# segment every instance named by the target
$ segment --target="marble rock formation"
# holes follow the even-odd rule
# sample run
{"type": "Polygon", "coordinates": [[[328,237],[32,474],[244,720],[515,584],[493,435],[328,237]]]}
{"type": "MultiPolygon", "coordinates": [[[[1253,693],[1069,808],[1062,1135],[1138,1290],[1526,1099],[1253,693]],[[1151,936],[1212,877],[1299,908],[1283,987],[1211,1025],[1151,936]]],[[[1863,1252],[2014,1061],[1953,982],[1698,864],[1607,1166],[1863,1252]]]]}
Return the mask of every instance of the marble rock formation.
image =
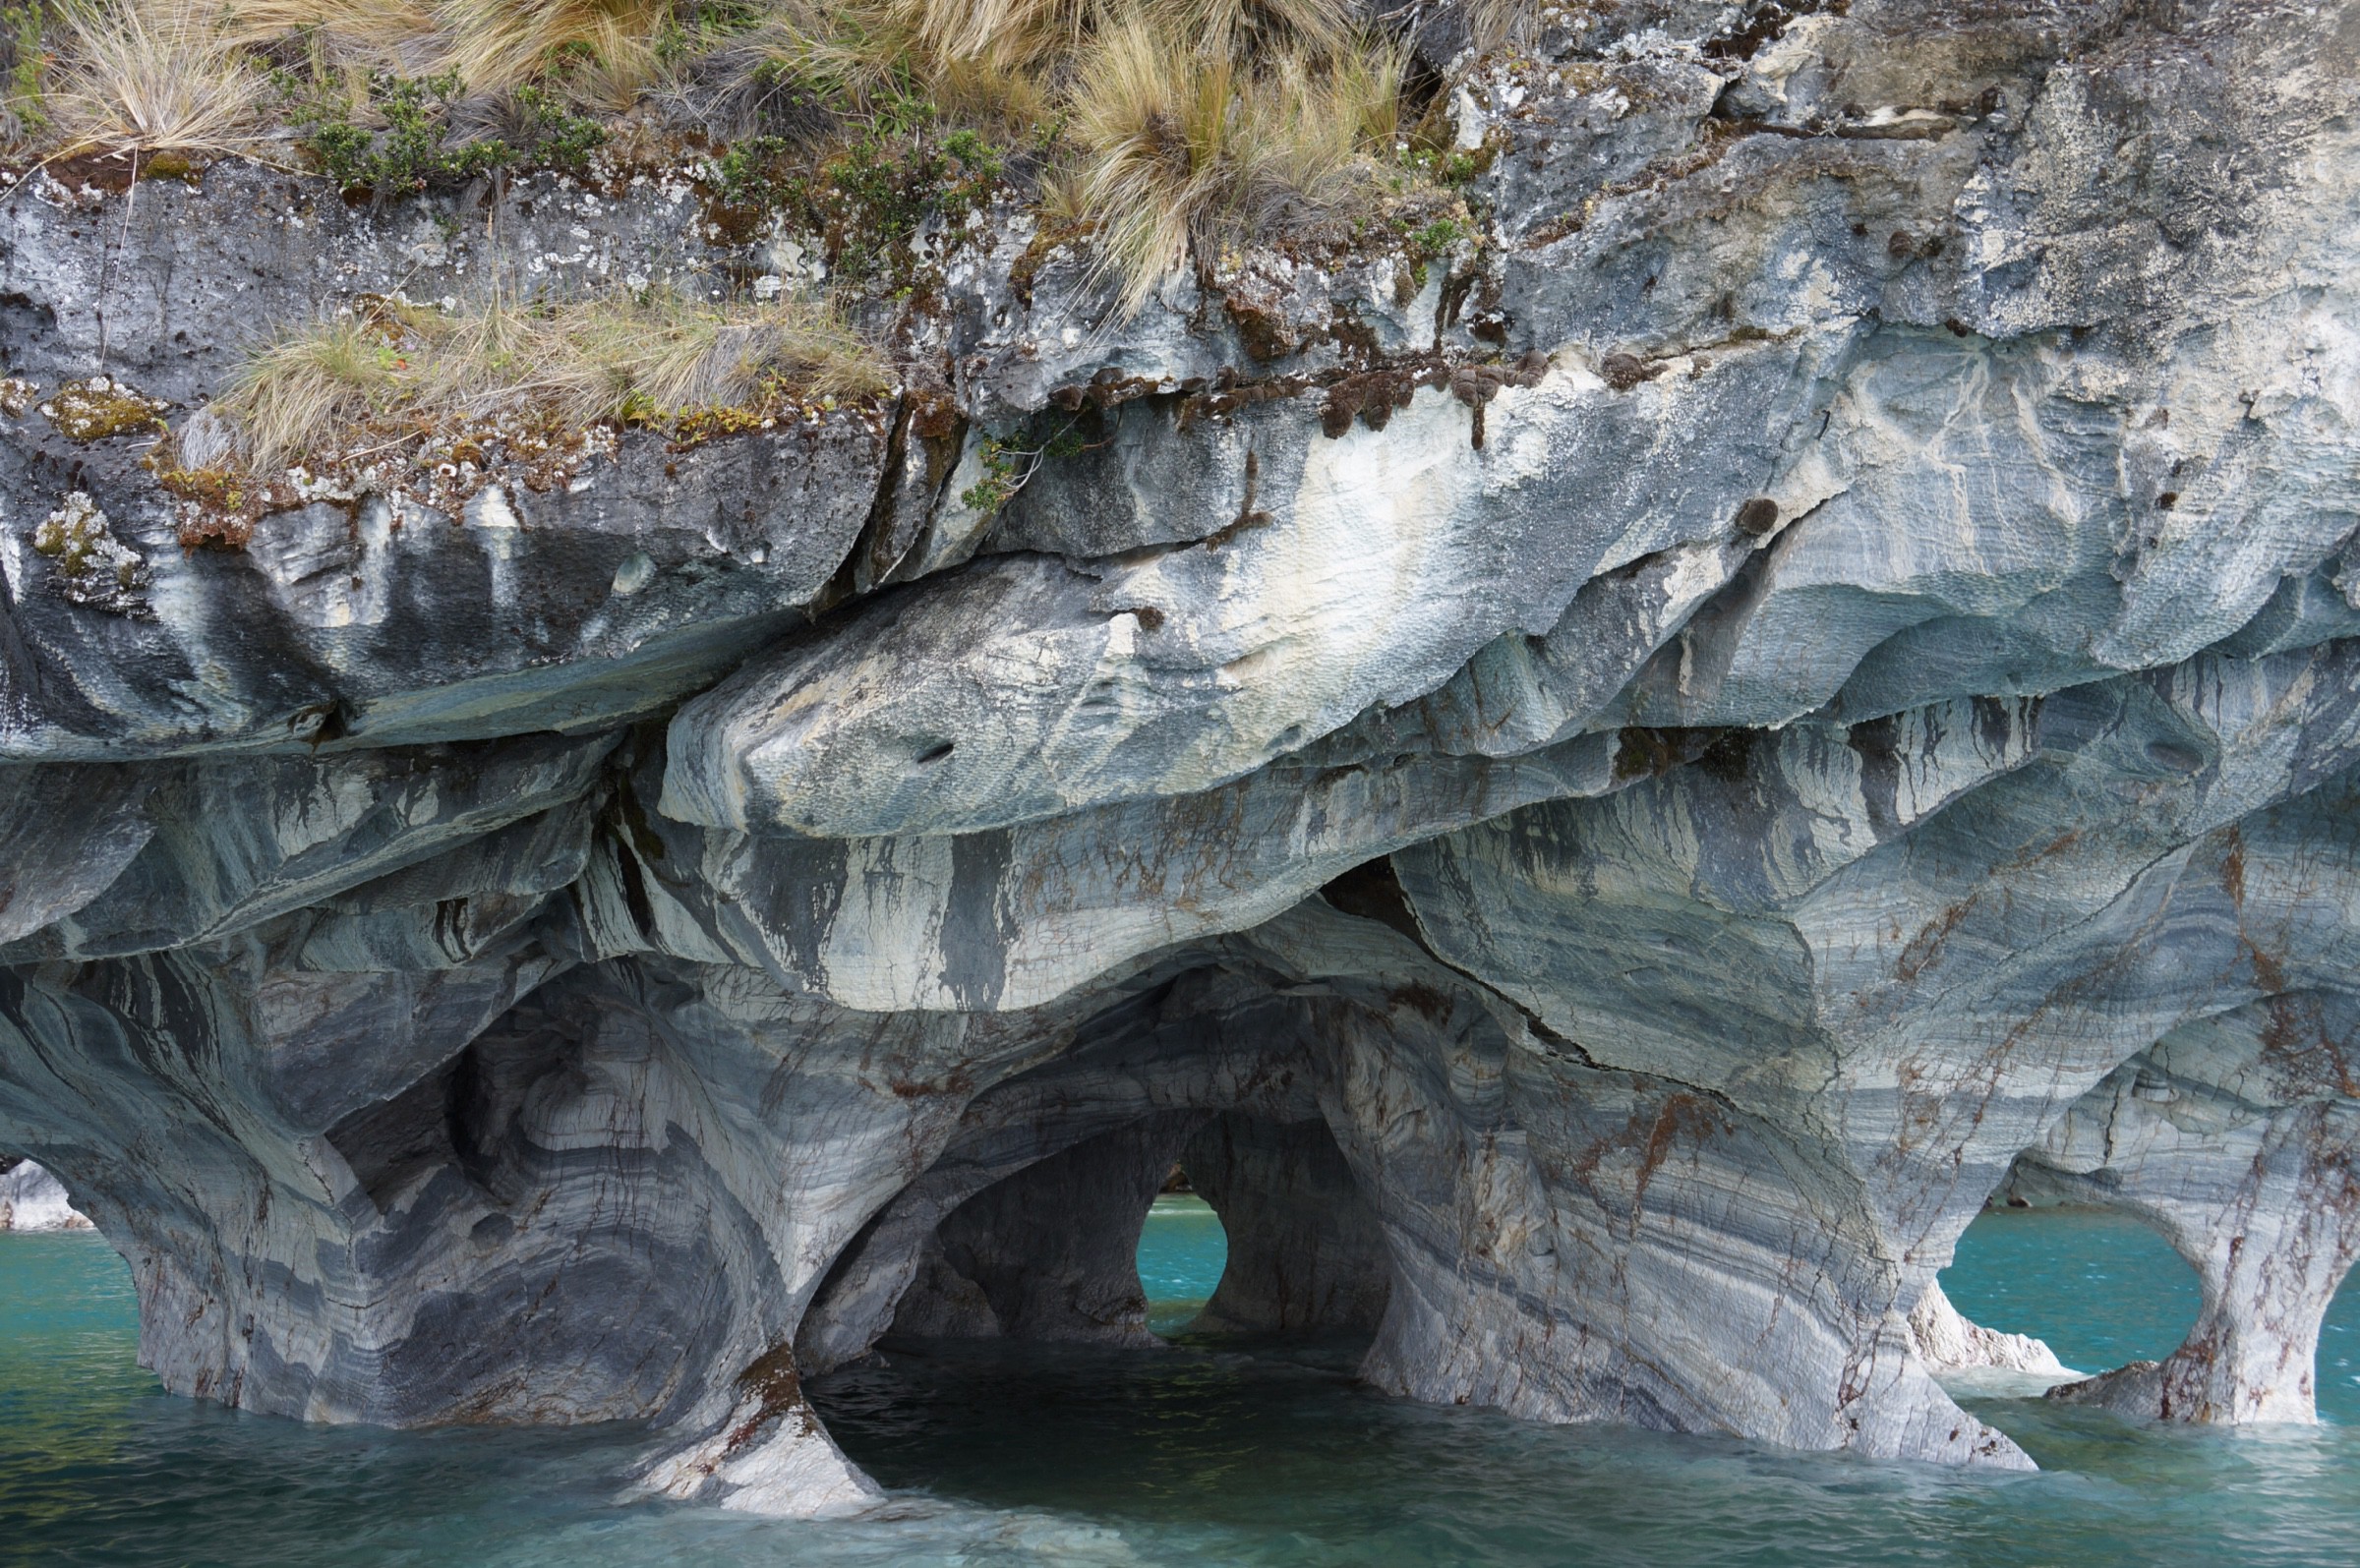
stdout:
{"type": "MultiPolygon", "coordinates": [[[[2119,1207],[2154,1225],[2196,1269],[2203,1306],[2183,1344],[2162,1363],[2140,1363],[2050,1391],[2053,1397],[2147,1417],[2199,1422],[2314,1421],[2315,1363],[2322,1318],[2360,1249],[2360,1020],[2351,995],[2294,983],[2295,989],[2183,1025],[2109,1074],[2018,1161],[2008,1191],[2029,1201],[2068,1201],[2119,1207]]],[[[2308,868],[2289,864],[2279,874],[2305,878],[2308,868]]]]}
{"type": "Polygon", "coordinates": [[[1957,1311],[1938,1283],[1929,1287],[1911,1315],[1910,1326],[1918,1352],[1932,1371],[1954,1373],[1987,1369],[2052,1375],[2061,1381],[2072,1376],[2045,1342],[2029,1336],[2000,1332],[1973,1322],[1957,1311]]]}
{"type": "Polygon", "coordinates": [[[2174,1420],[2307,1420],[2318,1315],[2360,1245],[2351,1044],[2360,857],[2360,7],[2265,0],[1855,0],[1849,5],[1622,0],[1563,10],[1517,54],[1479,58],[1421,21],[1483,229],[1431,265],[1377,252],[1328,267],[1265,248],[1173,275],[1128,319],[1014,197],[930,247],[940,274],[900,329],[902,391],[678,453],[633,431],[560,484],[505,467],[445,512],[399,494],[301,501],[195,550],[136,433],[78,439],[38,398],[102,372],[190,440],[257,329],[395,288],[436,299],[499,269],[560,292],[620,274],[717,286],[773,259],[698,222],[685,182],[601,195],[544,174],[490,194],[348,206],[318,182],[230,163],[123,196],[27,172],[0,203],[0,354],[30,388],[0,446],[0,1138],[54,1173],[133,1267],[145,1361],[171,1391],[316,1422],[644,1422],[648,1491],[792,1514],[858,1511],[876,1498],[801,1390],[895,1334],[1145,1340],[1131,1245],[1163,1170],[1183,1159],[1228,1222],[1235,1250],[1207,1328],[1368,1332],[1367,1379],[1405,1397],[1947,1464],[2030,1465],[1932,1379],[1959,1361],[2032,1357],[1961,1326],[1934,1283],[1964,1227],[2002,1183],[2136,1208],[2204,1271],[2206,1315],[2169,1363],[2109,1374],[2084,1396],[2174,1420]],[[974,501],[986,440],[1088,436],[992,511],[974,501]]]}
{"type": "Polygon", "coordinates": [[[1384,1234],[1324,1120],[1272,1123],[1231,1111],[1205,1125],[1181,1151],[1181,1162],[1197,1191],[1217,1209],[1230,1242],[1224,1273],[1190,1331],[1260,1333],[1375,1333],[1386,1307],[1391,1282],[1384,1234]]]}

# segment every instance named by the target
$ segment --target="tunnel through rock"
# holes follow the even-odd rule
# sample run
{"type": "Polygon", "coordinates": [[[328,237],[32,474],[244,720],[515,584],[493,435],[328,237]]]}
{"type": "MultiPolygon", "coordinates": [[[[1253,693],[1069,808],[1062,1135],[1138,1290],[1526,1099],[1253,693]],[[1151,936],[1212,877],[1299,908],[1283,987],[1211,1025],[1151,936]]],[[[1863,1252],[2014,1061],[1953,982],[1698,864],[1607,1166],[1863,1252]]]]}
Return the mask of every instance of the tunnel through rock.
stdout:
{"type": "Polygon", "coordinates": [[[1229,1247],[1222,1278],[1193,1331],[1245,1334],[1375,1333],[1390,1288],[1387,1243],[1374,1205],[1325,1120],[1332,1070],[1303,1004],[1274,995],[1267,976],[1199,964],[1153,983],[1092,1020],[1073,1052],[975,1096],[935,1161],[871,1221],[824,1284],[798,1340],[805,1365],[825,1368],[894,1339],[1006,1338],[1154,1347],[1136,1262],[1143,1224],[1170,1170],[1181,1165],[1220,1219],[1229,1247]]]}
{"type": "Polygon", "coordinates": [[[1963,1374],[1967,1392],[2026,1398],[2136,1359],[2160,1357],[2180,1342],[2198,1314],[2198,1277],[2154,1226],[2117,1209],[2024,1200],[2014,1179],[1969,1230],[1922,1316],[1951,1313],[1950,1333],[1929,1321],[1920,1343],[1927,1360],[1946,1375],[1963,1374]]]}
{"type": "Polygon", "coordinates": [[[2201,1422],[2309,1422],[2316,1419],[2317,1351],[2323,1320],[2360,1251],[2360,1113],[2353,1067],[2360,1062],[2360,1011],[2342,991],[2305,986],[2186,1023],[2114,1071],[2017,1161],[2005,1191],[2023,1201],[2092,1204],[2127,1213],[2158,1232],[2198,1275],[2202,1305],[2182,1343],[2159,1361],[2138,1361],[2053,1391],[2052,1397],[2145,1418],[2201,1422]]]}
{"type": "Polygon", "coordinates": [[[1180,1167],[1218,1218],[1227,1257],[1215,1288],[1187,1333],[1241,1335],[1374,1335],[1389,1292],[1389,1266],[1383,1233],[1327,1125],[1317,1120],[1278,1123],[1238,1111],[1177,1110],[1085,1139],[987,1187],[949,1212],[929,1239],[885,1338],[1004,1338],[1153,1346],[1137,1263],[1144,1221],[1169,1171],[1180,1167]]]}

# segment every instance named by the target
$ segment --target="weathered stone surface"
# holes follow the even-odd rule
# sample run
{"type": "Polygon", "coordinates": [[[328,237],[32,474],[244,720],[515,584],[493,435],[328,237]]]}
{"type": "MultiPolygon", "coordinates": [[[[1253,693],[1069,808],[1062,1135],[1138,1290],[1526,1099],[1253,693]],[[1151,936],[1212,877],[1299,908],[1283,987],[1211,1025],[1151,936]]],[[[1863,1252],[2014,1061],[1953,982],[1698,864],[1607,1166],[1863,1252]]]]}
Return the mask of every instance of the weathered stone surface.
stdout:
{"type": "MultiPolygon", "coordinates": [[[[904,390],[879,404],[684,447],[621,432],[559,484],[510,473],[445,513],[372,493],[266,514],[235,548],[188,550],[136,433],[83,441],[30,401],[0,436],[0,1142],[52,1170],[134,1266],[147,1361],[170,1390],[315,1421],[643,1421],[648,1492],[788,1513],[857,1511],[879,1496],[829,1441],[800,1385],[899,1332],[1142,1339],[1130,1245],[1175,1153],[1224,1214],[1234,1260],[1206,1327],[1371,1332],[1364,1376],[1404,1396],[1946,1463],[2029,1464],[1931,1376],[2042,1357],[1950,1311],[1934,1277],[1995,1188],[2127,1205],[2165,1231],[2205,1277],[2206,1312],[2180,1353],[2073,1395],[2174,1420],[2307,1420],[2318,1317],[2360,1245],[2350,1044],[2360,783],[2360,9],[2222,1],[1733,7],[1633,1],[1558,17],[1511,54],[1476,59],[1447,18],[1418,18],[1484,228],[1424,262],[1254,250],[1167,279],[1130,319],[1093,289],[1086,243],[1038,233],[1012,193],[928,246],[942,283],[898,328],[904,390]],[[1046,453],[1003,507],[974,499],[988,438],[1046,453]]],[[[397,284],[425,300],[514,260],[547,288],[777,276],[793,259],[706,228],[679,181],[597,195],[557,180],[363,210],[301,179],[231,165],[129,197],[30,178],[0,203],[0,352],[41,396],[105,373],[188,440],[251,336],[397,284]]]]}
{"type": "MultiPolygon", "coordinates": [[[[1504,386],[1485,412],[1491,439],[1470,445],[1471,411],[1446,391],[1422,390],[1379,432],[1356,426],[1330,439],[1303,407],[1250,493],[1209,497],[1202,543],[1077,566],[1033,554],[982,561],[951,580],[919,584],[747,669],[686,707],[675,725],[667,813],[713,826],[782,829],[821,837],[973,833],[1145,796],[1192,793],[1224,784],[1335,729],[1369,707],[1400,705],[1433,689],[1500,635],[1548,632],[1595,570],[1734,535],[1738,509],[1773,481],[1778,451],[1755,412],[1816,397],[1818,344],[1733,353],[1713,372],[1625,399],[1579,364],[1550,371],[1532,387],[1504,386]],[[1720,432],[1716,447],[1679,440],[1688,428],[1720,432]],[[1564,450],[1594,452],[1596,467],[1558,464],[1564,450]]],[[[1158,495],[1158,517],[1191,503],[1186,494],[1158,495]]]]}
{"type": "MultiPolygon", "coordinates": [[[[455,513],[365,490],[265,517],[242,550],[183,550],[180,506],[141,466],[154,432],[78,442],[30,408],[0,423],[0,560],[9,602],[0,611],[0,758],[123,757],[305,743],[384,745],[596,727],[661,710],[717,679],[808,610],[852,552],[885,479],[893,411],[842,413],[675,454],[658,436],[629,434],[562,479],[507,471],[455,513]],[[100,613],[51,590],[36,526],[72,494],[87,494],[144,564],[136,614],[100,613]]],[[[175,180],[142,182],[131,203],[30,174],[0,207],[0,317],[10,373],[45,389],[98,370],[165,405],[164,421],[181,430],[261,340],[390,292],[424,303],[475,299],[486,266],[552,297],[595,286],[701,288],[728,272],[768,269],[764,249],[709,244],[688,178],[638,179],[618,199],[546,174],[502,188],[485,212],[461,214],[478,193],[409,202],[378,214],[346,205],[326,183],[223,163],[196,190],[175,180]]]]}
{"type": "Polygon", "coordinates": [[[1973,1322],[1960,1314],[1937,1283],[1930,1286],[1910,1317],[1910,1327],[1918,1355],[1931,1369],[1941,1372],[1988,1369],[2071,1376],[2045,1342],[2033,1337],[2002,1332],[1973,1322]]]}

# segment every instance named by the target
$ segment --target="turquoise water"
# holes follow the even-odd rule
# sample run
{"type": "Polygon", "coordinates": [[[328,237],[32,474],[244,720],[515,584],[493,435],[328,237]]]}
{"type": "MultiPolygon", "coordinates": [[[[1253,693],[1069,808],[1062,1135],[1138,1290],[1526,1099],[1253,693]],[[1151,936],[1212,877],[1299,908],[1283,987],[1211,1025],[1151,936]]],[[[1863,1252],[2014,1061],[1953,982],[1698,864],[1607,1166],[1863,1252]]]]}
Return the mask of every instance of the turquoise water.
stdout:
{"type": "MultiPolygon", "coordinates": [[[[1610,1564],[2349,1564],[2360,1559],[2360,1292],[2346,1289],[2322,1344],[2322,1406],[2341,1426],[2240,1434],[2155,1429],[2014,1399],[1973,1402],[2048,1466],[2040,1475],[1986,1476],[1778,1452],[1734,1441],[1517,1423],[1483,1412],[1414,1406],[1354,1387],[1350,1345],[1237,1350],[1185,1340],[1160,1355],[984,1345],[893,1355],[887,1365],[823,1379],[815,1391],[845,1446],[897,1493],[888,1519],[824,1527],[739,1519],[711,1510],[618,1505],[617,1481],[643,1449],[636,1431],[386,1433],[252,1419],[162,1396],[134,1365],[134,1311],[122,1263],[93,1237],[0,1237],[0,1564],[742,1564],[1510,1565],[1610,1564]]],[[[1944,1283],[1963,1310],[1995,1326],[2043,1334],[2076,1366],[2166,1352],[2195,1311],[2194,1278],[2146,1231],[2107,1216],[2045,1211],[1987,1215],[1971,1229],[1944,1283]]],[[[1141,1264],[1162,1327],[1176,1330],[1216,1280],[1224,1245],[1208,1210],[1165,1201],[1147,1223],[1141,1264]]]]}
{"type": "Polygon", "coordinates": [[[1154,1200],[1143,1231],[1138,1259],[1141,1282],[1150,1302],[1150,1325],[1159,1334],[1176,1334],[1203,1307],[1220,1278],[1226,1259],[1226,1240],[1219,1220],[1208,1204],[1194,1196],[1166,1195],[1154,1200]]]}

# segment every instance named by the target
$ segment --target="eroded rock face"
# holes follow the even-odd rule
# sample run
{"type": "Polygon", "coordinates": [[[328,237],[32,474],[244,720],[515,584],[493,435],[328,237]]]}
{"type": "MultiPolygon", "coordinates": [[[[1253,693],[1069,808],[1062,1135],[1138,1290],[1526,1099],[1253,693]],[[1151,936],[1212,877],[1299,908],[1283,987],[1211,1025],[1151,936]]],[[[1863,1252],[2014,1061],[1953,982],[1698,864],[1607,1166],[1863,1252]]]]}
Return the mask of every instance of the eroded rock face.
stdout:
{"type": "MultiPolygon", "coordinates": [[[[170,1390],[314,1421],[646,1421],[649,1490],[787,1513],[854,1511],[874,1501],[800,1391],[897,1332],[1144,1340],[1130,1248],[1174,1157],[1223,1210],[1234,1260],[1206,1327],[1369,1331],[1368,1379],[1404,1396],[1948,1463],[2030,1463],[1941,1391],[1932,1368],[2036,1357],[1959,1322],[1933,1279],[1995,1187],[2134,1206],[2204,1272],[2206,1316],[2173,1360],[2083,1391],[2124,1410],[2201,1421],[2307,1420],[2318,1316],[2360,1244],[2350,1023],[2359,765],[2360,8],[2233,2],[1848,7],[1620,4],[1552,25],[1516,61],[1437,58],[1487,227],[1421,273],[1385,255],[1323,270],[1273,250],[1173,277],[1128,321],[1088,291],[1088,255],[1038,239],[1013,198],[957,237],[895,397],[678,450],[625,432],[561,480],[504,470],[446,511],[377,494],[268,512],[239,548],[191,548],[134,435],[92,436],[25,404],[0,455],[0,1143],[53,1170],[134,1267],[146,1360],[170,1390]],[[971,501],[984,437],[1085,436],[996,512],[971,501]]],[[[608,273],[719,281],[770,263],[683,222],[689,192],[520,182],[453,255],[432,201],[363,211],[288,176],[224,165],[122,207],[34,176],[0,207],[0,349],[45,392],[99,371],[181,432],[239,363],[235,322],[300,319],[403,279],[453,291],[499,233],[556,289],[608,273]]]]}

